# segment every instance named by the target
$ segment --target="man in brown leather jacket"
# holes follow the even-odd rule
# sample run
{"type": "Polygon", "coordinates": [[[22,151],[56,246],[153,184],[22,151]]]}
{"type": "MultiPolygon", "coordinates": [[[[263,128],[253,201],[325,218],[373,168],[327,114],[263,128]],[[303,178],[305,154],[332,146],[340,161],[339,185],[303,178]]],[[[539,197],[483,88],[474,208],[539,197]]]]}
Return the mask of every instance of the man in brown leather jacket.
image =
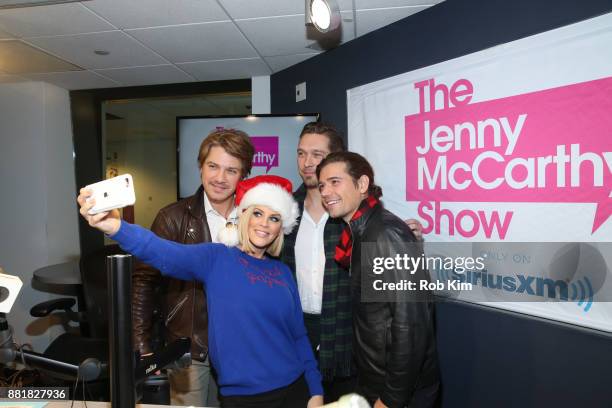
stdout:
{"type": "MultiPolygon", "coordinates": [[[[142,355],[152,353],[154,311],[160,312],[165,328],[165,341],[171,341],[179,337],[190,337],[192,342],[192,365],[185,369],[173,370],[170,374],[172,405],[216,406],[216,387],[210,373],[208,358],[208,317],[205,293],[201,283],[184,281],[162,277],[159,271],[147,265],[138,263],[133,274],[133,292],[132,296],[134,345],[142,355]]],[[[167,206],[159,211],[151,227],[152,231],[163,238],[182,243],[216,242],[218,233],[228,221],[235,219],[234,195],[237,182],[248,176],[251,170],[254,148],[245,132],[222,128],[213,132],[204,139],[199,149],[198,160],[202,184],[194,195],[167,206]]]]}
{"type": "Polygon", "coordinates": [[[382,189],[374,184],[374,173],[370,164],[361,155],[350,152],[336,152],[327,156],[317,167],[317,177],[323,202],[331,218],[341,218],[346,224],[335,253],[335,261],[350,268],[354,349],[358,378],[357,392],[365,396],[374,408],[432,408],[436,402],[439,384],[439,372],[434,330],[433,305],[429,291],[402,292],[390,289],[377,293],[372,284],[380,279],[389,283],[428,281],[427,272],[421,267],[409,272],[386,262],[384,274],[378,274],[372,267],[376,259],[394,260],[396,255],[417,258],[421,256],[421,247],[411,229],[402,220],[385,209],[379,199],[382,195],[382,189]]]}

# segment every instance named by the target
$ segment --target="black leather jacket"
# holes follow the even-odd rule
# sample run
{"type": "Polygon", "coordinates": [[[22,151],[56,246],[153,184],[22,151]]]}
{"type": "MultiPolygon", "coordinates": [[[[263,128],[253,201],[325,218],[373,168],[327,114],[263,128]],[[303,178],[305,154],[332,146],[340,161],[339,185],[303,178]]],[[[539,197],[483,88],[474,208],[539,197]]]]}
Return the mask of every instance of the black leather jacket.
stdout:
{"type": "MultiPolygon", "coordinates": [[[[367,302],[362,299],[362,282],[369,282],[380,277],[374,274],[371,265],[363,265],[372,255],[386,257],[391,254],[411,251],[408,256],[420,256],[419,245],[403,244],[409,242],[416,242],[415,236],[403,221],[379,205],[350,224],[354,242],[351,260],[351,281],[353,304],[353,321],[355,344],[355,356],[358,369],[360,391],[371,401],[380,398],[388,407],[403,407],[408,405],[415,390],[432,385],[439,381],[439,372],[434,329],[434,316],[433,301],[405,301],[410,294],[386,291],[385,295],[396,297],[383,301],[367,302]],[[403,302],[397,301],[402,296],[403,302]]],[[[406,270],[385,270],[386,280],[399,282],[407,277],[406,270]]],[[[412,276],[411,280],[428,279],[428,273],[421,269],[412,276]]]]}
{"type": "MultiPolygon", "coordinates": [[[[165,341],[171,341],[179,337],[190,337],[192,341],[192,358],[199,360],[205,359],[208,351],[208,320],[206,298],[201,282],[186,281],[163,277],[158,270],[138,261],[133,273],[132,306],[134,348],[144,354],[152,351],[153,331],[153,309],[160,310],[165,327],[165,341]]],[[[151,227],[152,231],[158,236],[177,242],[191,244],[211,241],[210,233],[204,209],[203,189],[201,186],[194,195],[167,206],[159,211],[151,227]]]]}

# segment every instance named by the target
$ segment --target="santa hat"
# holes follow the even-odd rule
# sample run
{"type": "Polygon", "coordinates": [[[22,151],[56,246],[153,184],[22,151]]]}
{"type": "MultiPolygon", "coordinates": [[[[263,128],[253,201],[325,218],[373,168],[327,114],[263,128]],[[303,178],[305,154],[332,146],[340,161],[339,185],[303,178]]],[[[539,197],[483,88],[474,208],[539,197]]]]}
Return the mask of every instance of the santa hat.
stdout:
{"type": "MultiPolygon", "coordinates": [[[[285,178],[273,175],[260,175],[239,182],[236,189],[235,203],[238,216],[242,214],[244,210],[253,205],[258,205],[265,206],[279,213],[281,217],[283,232],[288,235],[297,223],[299,212],[299,207],[292,194],[292,185],[291,181],[285,178]]],[[[239,242],[238,232],[235,225],[229,223],[219,232],[218,241],[229,246],[236,246],[239,242]]]]}

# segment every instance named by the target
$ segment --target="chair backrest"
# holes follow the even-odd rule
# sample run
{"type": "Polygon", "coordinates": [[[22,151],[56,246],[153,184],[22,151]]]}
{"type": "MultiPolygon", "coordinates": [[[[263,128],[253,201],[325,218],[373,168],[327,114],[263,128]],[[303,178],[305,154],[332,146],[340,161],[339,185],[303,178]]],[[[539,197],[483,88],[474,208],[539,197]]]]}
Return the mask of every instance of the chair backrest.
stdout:
{"type": "Polygon", "coordinates": [[[88,325],[91,337],[107,339],[108,335],[109,321],[108,310],[108,287],[106,265],[106,257],[110,255],[121,254],[126,253],[120,249],[118,245],[109,245],[81,258],[80,268],[83,286],[83,292],[88,320],[88,325]]]}

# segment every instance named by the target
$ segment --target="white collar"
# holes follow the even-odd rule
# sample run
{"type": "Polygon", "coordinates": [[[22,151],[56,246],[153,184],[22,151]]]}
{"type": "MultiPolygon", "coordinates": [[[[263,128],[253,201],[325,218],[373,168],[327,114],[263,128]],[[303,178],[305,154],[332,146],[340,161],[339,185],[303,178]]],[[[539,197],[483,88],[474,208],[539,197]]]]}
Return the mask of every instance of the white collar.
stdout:
{"type": "MultiPolygon", "coordinates": [[[[205,191],[203,191],[204,199],[204,208],[206,215],[212,214],[221,217],[226,218],[218,212],[212,205],[209,200],[205,191]]],[[[235,221],[237,218],[237,208],[234,206],[230,212],[229,217],[226,219],[229,221],[235,221]]]]}

